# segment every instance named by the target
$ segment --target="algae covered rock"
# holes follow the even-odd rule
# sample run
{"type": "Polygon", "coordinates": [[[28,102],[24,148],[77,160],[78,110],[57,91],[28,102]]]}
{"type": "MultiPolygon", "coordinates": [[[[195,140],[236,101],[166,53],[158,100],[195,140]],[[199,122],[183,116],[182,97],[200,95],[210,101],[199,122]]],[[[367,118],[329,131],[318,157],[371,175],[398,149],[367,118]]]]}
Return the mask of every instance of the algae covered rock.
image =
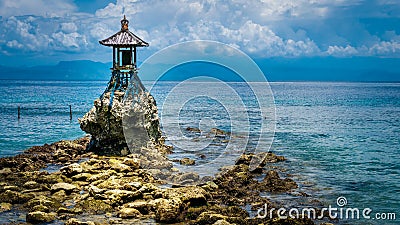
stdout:
{"type": "Polygon", "coordinates": [[[113,208],[108,204],[101,200],[97,200],[92,198],[89,198],[85,200],[78,203],[77,203],[76,207],[82,209],[82,211],[89,213],[99,214],[103,214],[108,212],[112,212],[113,210],[113,208]]]}
{"type": "Polygon", "coordinates": [[[188,158],[184,158],[182,159],[178,162],[182,165],[195,165],[195,160],[188,158]]]}
{"type": "Polygon", "coordinates": [[[179,217],[181,216],[182,201],[181,200],[177,198],[169,199],[164,199],[160,198],[162,199],[156,199],[151,201],[151,204],[153,204],[155,209],[155,220],[158,222],[166,223],[177,222],[179,217]]]}
{"type": "Polygon", "coordinates": [[[190,206],[198,206],[205,205],[207,202],[207,198],[208,194],[203,188],[194,186],[186,186],[188,187],[174,188],[166,189],[163,194],[163,197],[167,199],[171,199],[175,198],[180,200],[181,202],[190,204],[190,206]]]}
{"type": "Polygon", "coordinates": [[[123,172],[125,173],[133,171],[133,169],[129,166],[123,163],[123,162],[116,159],[110,159],[108,162],[111,167],[111,169],[116,171],[119,172],[123,172]]]}
{"type": "Polygon", "coordinates": [[[131,191],[115,189],[110,190],[106,191],[105,191],[102,197],[107,200],[104,200],[111,205],[115,206],[116,205],[121,205],[127,202],[136,200],[142,196],[142,193],[139,191],[131,191]]]}
{"type": "Polygon", "coordinates": [[[298,186],[293,180],[288,178],[282,179],[276,171],[272,170],[271,170],[266,173],[264,178],[258,187],[261,191],[276,192],[285,192],[298,187],[298,186]]]}
{"type": "Polygon", "coordinates": [[[63,190],[59,190],[59,191],[54,193],[52,196],[53,199],[59,202],[63,202],[66,199],[67,195],[65,191],[63,190]]]}
{"type": "Polygon", "coordinates": [[[38,211],[35,209],[42,209],[46,208],[51,211],[52,210],[54,210],[60,207],[61,205],[61,203],[56,201],[57,200],[48,197],[42,196],[36,196],[36,197],[30,200],[26,203],[26,208],[31,212],[38,211]]]}
{"type": "Polygon", "coordinates": [[[56,219],[57,215],[56,213],[49,213],[38,211],[34,212],[32,212],[27,214],[26,219],[27,222],[35,224],[42,223],[48,223],[53,221],[56,219]]]}
{"type": "Polygon", "coordinates": [[[0,198],[3,202],[8,203],[14,204],[19,203],[23,203],[27,201],[32,198],[32,196],[18,192],[9,190],[6,190],[6,191],[0,194],[0,198]]]}
{"type": "Polygon", "coordinates": [[[24,183],[23,186],[24,188],[31,189],[39,188],[40,186],[37,182],[33,181],[28,181],[24,183]]]}

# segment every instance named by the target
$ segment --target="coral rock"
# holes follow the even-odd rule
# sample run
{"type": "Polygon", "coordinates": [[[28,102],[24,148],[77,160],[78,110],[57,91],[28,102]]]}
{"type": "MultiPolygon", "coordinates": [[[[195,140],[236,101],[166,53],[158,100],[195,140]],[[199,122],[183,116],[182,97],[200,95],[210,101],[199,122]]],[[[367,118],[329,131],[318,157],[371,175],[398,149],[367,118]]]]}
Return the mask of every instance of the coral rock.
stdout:
{"type": "Polygon", "coordinates": [[[67,194],[72,192],[78,188],[74,185],[67,183],[57,183],[51,186],[51,190],[53,193],[56,192],[61,191],[59,190],[64,190],[67,194]]]}

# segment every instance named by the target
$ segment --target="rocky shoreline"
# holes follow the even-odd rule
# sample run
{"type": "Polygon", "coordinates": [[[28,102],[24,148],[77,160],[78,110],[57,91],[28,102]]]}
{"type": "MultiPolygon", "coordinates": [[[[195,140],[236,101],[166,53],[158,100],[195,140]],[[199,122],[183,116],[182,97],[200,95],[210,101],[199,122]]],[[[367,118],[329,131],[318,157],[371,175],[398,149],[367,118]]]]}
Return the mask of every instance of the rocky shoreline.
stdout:
{"type": "Polygon", "coordinates": [[[210,224],[220,225],[235,224],[241,225],[266,224],[293,224],[300,225],[316,224],[311,219],[279,219],[275,213],[271,219],[263,219],[251,216],[246,208],[256,211],[266,204],[278,207],[280,203],[272,202],[266,198],[260,196],[260,192],[285,193],[297,188],[297,184],[289,178],[281,178],[276,170],[266,169],[265,165],[285,160],[284,158],[269,152],[264,163],[257,170],[249,172],[249,164],[252,158],[257,156],[250,154],[245,154],[232,166],[221,169],[221,173],[213,177],[201,180],[194,185],[173,185],[166,188],[165,183],[154,177],[151,172],[141,166],[146,159],[134,154],[116,157],[100,156],[86,150],[90,140],[89,136],[72,141],[61,141],[48,145],[33,147],[14,157],[0,158],[0,214],[14,210],[22,211],[25,215],[25,222],[11,221],[7,224],[65,224],[69,225],[84,224],[210,224]],[[61,167],[58,171],[50,173],[42,169],[49,165],[57,165],[61,167]],[[261,175],[262,179],[255,179],[261,175]]]}

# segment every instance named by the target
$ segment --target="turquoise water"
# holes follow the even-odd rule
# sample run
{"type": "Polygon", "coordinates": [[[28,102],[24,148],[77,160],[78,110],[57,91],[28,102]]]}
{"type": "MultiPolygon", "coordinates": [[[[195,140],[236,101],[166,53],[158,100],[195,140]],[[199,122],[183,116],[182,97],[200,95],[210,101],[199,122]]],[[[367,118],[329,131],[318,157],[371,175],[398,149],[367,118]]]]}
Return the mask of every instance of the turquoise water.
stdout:
{"type": "MultiPolygon", "coordinates": [[[[316,183],[319,190],[318,195],[329,200],[326,202],[336,207],[336,198],[343,196],[347,198],[348,207],[367,208],[373,209],[373,213],[392,212],[397,213],[397,225],[400,217],[400,129],[400,84],[358,83],[277,83],[272,85],[274,90],[277,109],[278,120],[276,136],[273,147],[289,158],[291,170],[295,174],[299,172],[310,182],[316,183]]],[[[393,224],[389,221],[367,220],[369,221],[351,221],[351,224],[359,222],[361,224],[393,224]]]]}
{"type": "Polygon", "coordinates": [[[77,118],[81,117],[92,107],[94,99],[101,94],[105,87],[106,82],[93,81],[87,82],[41,81],[16,81],[4,80],[0,82],[0,123],[2,127],[2,131],[0,134],[0,156],[7,156],[14,155],[33,145],[41,145],[45,143],[51,143],[63,139],[73,139],[84,136],[84,132],[80,130],[77,118]],[[69,105],[71,105],[73,114],[72,120],[70,120],[69,109],[69,105]],[[18,106],[21,106],[21,119],[18,121],[18,106]]]}
{"type": "MultiPolygon", "coordinates": [[[[271,83],[276,105],[277,124],[272,150],[288,158],[284,165],[300,185],[300,189],[316,197],[323,199],[324,204],[336,206],[336,199],[340,196],[347,197],[348,207],[371,208],[373,212],[388,213],[393,212],[400,216],[400,84],[380,83],[349,83],[285,82],[283,83],[271,83]]],[[[80,130],[77,119],[90,109],[94,99],[100,95],[106,86],[106,81],[65,82],[53,81],[1,81],[0,86],[0,122],[2,129],[0,136],[0,156],[14,155],[33,145],[40,145],[64,139],[74,139],[85,134],[80,130]],[[17,106],[21,105],[21,120],[17,119],[17,106]],[[69,105],[72,105],[73,121],[69,121],[69,105]]],[[[222,115],[212,117],[218,127],[229,128],[228,119],[220,104],[206,99],[198,98],[189,103],[199,106],[194,114],[181,114],[182,129],[191,124],[201,115],[201,109],[222,115]]],[[[153,93],[160,107],[167,91],[177,83],[162,82],[155,88],[153,93]]],[[[349,224],[396,224],[396,222],[372,220],[364,221],[356,221],[350,220],[349,224]]],[[[257,124],[258,119],[254,119],[253,123],[257,124]]],[[[239,82],[231,86],[240,86],[239,82]]]]}

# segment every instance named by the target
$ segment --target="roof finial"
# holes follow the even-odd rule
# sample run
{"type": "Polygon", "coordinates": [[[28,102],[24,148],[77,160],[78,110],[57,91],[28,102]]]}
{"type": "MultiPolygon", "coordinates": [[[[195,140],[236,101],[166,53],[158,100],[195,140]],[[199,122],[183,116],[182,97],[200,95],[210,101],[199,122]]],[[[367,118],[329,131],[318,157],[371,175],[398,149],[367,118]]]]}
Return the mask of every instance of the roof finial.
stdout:
{"type": "Polygon", "coordinates": [[[129,22],[126,18],[125,14],[124,17],[121,21],[121,30],[128,30],[128,26],[129,22]]]}

